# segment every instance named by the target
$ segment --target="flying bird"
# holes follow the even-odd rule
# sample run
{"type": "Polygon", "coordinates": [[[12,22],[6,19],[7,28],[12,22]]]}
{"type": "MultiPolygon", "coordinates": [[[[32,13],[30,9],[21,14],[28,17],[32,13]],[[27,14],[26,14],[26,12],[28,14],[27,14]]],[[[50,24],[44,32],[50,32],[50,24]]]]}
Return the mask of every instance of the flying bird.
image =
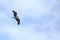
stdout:
{"type": "Polygon", "coordinates": [[[17,12],[13,10],[14,11],[12,11],[14,16],[13,19],[14,17],[17,22],[19,26],[20,23],[20,20],[18,16],[17,17],[17,12]]]}

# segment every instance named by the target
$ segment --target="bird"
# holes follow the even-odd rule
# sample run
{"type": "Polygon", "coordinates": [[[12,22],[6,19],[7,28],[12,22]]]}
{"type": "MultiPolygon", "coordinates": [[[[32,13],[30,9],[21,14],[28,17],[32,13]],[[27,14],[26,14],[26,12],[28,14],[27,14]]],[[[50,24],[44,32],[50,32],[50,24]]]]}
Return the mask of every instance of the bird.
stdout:
{"type": "Polygon", "coordinates": [[[20,20],[18,16],[17,17],[17,12],[14,10],[12,10],[13,14],[14,17],[11,18],[14,18],[16,20],[18,25],[20,24],[20,20]]]}

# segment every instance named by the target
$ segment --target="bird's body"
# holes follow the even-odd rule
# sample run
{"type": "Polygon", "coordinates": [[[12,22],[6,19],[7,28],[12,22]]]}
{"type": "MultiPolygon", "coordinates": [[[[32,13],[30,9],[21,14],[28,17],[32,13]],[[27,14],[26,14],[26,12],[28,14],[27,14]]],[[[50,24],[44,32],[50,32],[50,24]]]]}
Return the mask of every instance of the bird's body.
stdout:
{"type": "Polygon", "coordinates": [[[16,12],[14,10],[12,11],[14,14],[14,16],[13,19],[14,17],[17,22],[19,26],[20,23],[20,20],[18,16],[17,17],[17,12],[16,12]]]}

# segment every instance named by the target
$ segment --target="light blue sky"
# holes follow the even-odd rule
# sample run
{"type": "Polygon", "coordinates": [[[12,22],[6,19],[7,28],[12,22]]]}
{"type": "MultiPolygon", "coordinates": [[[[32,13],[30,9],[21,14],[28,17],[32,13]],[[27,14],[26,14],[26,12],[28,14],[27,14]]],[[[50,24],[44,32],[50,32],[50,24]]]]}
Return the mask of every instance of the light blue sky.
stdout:
{"type": "Polygon", "coordinates": [[[60,40],[60,0],[0,0],[0,40],[60,40]],[[13,15],[12,10],[16,10],[18,14],[18,16],[19,16],[21,20],[21,24],[18,26],[16,21],[13,19],[12,20],[13,15]]]}

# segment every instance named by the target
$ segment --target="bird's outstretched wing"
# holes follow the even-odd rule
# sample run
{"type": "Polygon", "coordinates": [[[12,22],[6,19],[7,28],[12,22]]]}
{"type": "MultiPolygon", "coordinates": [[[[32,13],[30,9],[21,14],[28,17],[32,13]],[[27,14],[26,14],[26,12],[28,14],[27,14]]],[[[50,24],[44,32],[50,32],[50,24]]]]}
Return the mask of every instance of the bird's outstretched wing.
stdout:
{"type": "Polygon", "coordinates": [[[20,19],[16,18],[15,18],[19,26],[20,22],[20,19]]]}
{"type": "Polygon", "coordinates": [[[17,12],[13,10],[12,12],[14,13],[14,17],[18,16],[17,15],[17,12]]]}

